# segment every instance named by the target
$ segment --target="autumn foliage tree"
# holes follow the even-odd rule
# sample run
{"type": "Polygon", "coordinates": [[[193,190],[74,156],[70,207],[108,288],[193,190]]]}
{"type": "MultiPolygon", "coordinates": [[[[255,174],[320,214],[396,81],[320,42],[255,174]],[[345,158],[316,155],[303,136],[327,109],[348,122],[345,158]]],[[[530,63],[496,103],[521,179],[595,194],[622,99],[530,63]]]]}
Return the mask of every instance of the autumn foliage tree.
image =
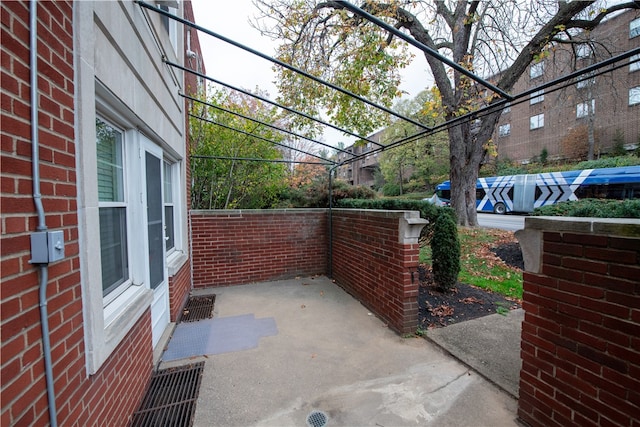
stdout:
{"type": "Polygon", "coordinates": [[[195,117],[190,117],[192,197],[192,208],[200,209],[268,208],[276,202],[280,193],[286,185],[287,169],[283,163],[269,163],[268,159],[282,159],[282,154],[270,141],[280,141],[283,137],[271,128],[243,118],[230,112],[238,113],[270,124],[274,123],[275,111],[254,98],[235,92],[223,90],[214,91],[210,90],[205,103],[195,103],[192,112],[195,117]]]}
{"type": "MultiPolygon", "coordinates": [[[[554,1],[516,2],[509,0],[479,1],[430,1],[366,0],[360,4],[361,8],[468,70],[485,77],[498,76],[494,84],[504,92],[510,91],[532,62],[540,59],[548,47],[564,34],[579,29],[591,30],[611,13],[626,8],[638,8],[637,2],[620,3],[610,7],[591,1],[554,1]]],[[[277,51],[278,58],[325,80],[387,107],[399,96],[400,70],[412,62],[413,56],[406,44],[380,27],[350,11],[346,2],[306,0],[253,0],[260,12],[255,21],[256,27],[281,43],[277,51]]],[[[480,117],[478,122],[467,120],[448,128],[450,155],[451,201],[461,225],[477,225],[475,189],[479,169],[488,148],[501,111],[480,117]]],[[[345,94],[320,85],[305,77],[286,69],[277,68],[281,102],[317,115],[325,111],[334,122],[365,134],[390,122],[386,114],[345,94]]],[[[425,74],[425,87],[430,76],[439,90],[446,120],[453,120],[483,105],[497,102],[501,98],[490,92],[479,98],[485,91],[462,72],[449,66],[434,56],[424,53],[431,75],[425,74]]]]}

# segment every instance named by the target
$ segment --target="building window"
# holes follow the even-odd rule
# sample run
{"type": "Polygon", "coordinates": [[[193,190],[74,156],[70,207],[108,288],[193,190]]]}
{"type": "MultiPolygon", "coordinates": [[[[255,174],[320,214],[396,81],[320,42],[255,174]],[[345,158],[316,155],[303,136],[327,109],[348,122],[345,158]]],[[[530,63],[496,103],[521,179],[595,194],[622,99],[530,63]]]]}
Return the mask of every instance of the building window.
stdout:
{"type": "Polygon", "coordinates": [[[541,128],[544,126],[544,114],[540,114],[530,117],[530,130],[541,128]]]}
{"type": "Polygon", "coordinates": [[[592,115],[595,111],[595,99],[590,100],[592,101],[588,101],[577,104],[576,109],[576,118],[581,118],[588,117],[591,112],[592,115]]]}
{"type": "Polygon", "coordinates": [[[164,203],[165,227],[164,231],[166,252],[168,256],[175,248],[175,211],[174,202],[173,165],[165,161],[163,164],[163,181],[164,203]]]}
{"type": "Polygon", "coordinates": [[[640,35],[640,18],[637,18],[630,22],[629,27],[629,38],[633,38],[640,35]]]}
{"type": "Polygon", "coordinates": [[[640,86],[636,86],[638,87],[630,88],[629,91],[629,105],[635,105],[640,104],[640,86]]]}
{"type": "Polygon", "coordinates": [[[499,128],[499,135],[500,137],[504,137],[510,135],[510,123],[505,123],[507,124],[500,125],[499,128]]]}
{"type": "Polygon", "coordinates": [[[127,243],[127,209],[125,193],[123,146],[123,132],[99,118],[96,119],[97,159],[100,240],[103,296],[107,296],[127,282],[129,278],[127,243]]]}
{"type": "Polygon", "coordinates": [[[576,88],[581,89],[586,87],[595,85],[595,78],[592,73],[588,73],[583,76],[578,78],[582,79],[580,80],[576,83],[576,88]]]}
{"type": "MultiPolygon", "coordinates": [[[[172,45],[174,51],[177,51],[178,39],[177,33],[178,33],[177,21],[168,17],[164,15],[160,15],[163,27],[165,31],[168,35],[172,45]]],[[[163,1],[157,3],[157,7],[173,15],[177,15],[178,11],[177,7],[178,5],[176,1],[163,1]]]]}
{"type": "Polygon", "coordinates": [[[576,57],[582,59],[590,57],[593,55],[593,50],[591,46],[587,44],[581,44],[577,46],[576,51],[576,57]]]}
{"type": "Polygon", "coordinates": [[[629,60],[630,64],[629,65],[629,72],[640,70],[640,54],[636,54],[636,55],[631,56],[629,60]]]}
{"type": "Polygon", "coordinates": [[[506,103],[505,106],[502,111],[501,114],[505,114],[511,112],[511,103],[509,102],[510,103],[506,103]]]}
{"type": "Polygon", "coordinates": [[[530,68],[530,79],[534,79],[543,75],[544,71],[544,62],[540,62],[538,63],[532,64],[530,68]]]}
{"type": "Polygon", "coordinates": [[[542,102],[544,99],[544,90],[542,89],[531,93],[530,98],[530,105],[531,105],[542,102]]]}

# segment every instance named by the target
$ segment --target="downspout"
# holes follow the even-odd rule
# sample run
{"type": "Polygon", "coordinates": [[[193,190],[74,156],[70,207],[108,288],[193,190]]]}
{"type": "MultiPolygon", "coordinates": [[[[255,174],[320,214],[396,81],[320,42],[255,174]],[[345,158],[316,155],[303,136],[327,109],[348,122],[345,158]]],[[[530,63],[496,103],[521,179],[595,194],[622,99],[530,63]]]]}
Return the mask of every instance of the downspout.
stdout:
{"type": "MultiPolygon", "coordinates": [[[[33,199],[37,214],[38,222],[36,232],[45,232],[47,229],[44,210],[41,198],[40,189],[38,121],[38,87],[37,56],[37,0],[30,0],[30,81],[31,115],[32,165],[33,199]]],[[[48,263],[36,263],[39,274],[39,300],[42,334],[43,352],[50,424],[53,427],[57,427],[57,418],[55,401],[54,380],[52,371],[51,348],[50,344],[47,303],[48,263]]]]}

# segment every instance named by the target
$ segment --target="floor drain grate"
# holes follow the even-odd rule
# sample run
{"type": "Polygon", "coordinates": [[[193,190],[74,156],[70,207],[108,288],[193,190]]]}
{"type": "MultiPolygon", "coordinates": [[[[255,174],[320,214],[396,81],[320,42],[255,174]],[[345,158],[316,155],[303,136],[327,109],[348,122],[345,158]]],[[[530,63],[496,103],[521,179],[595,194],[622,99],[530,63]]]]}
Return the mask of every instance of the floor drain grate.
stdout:
{"type": "Polygon", "coordinates": [[[323,427],[327,425],[328,420],[328,416],[324,412],[320,411],[312,411],[307,417],[307,426],[312,427],[323,427]]]}
{"type": "Polygon", "coordinates": [[[181,319],[182,322],[192,322],[200,320],[208,319],[213,317],[213,313],[215,298],[215,294],[208,295],[190,296],[184,308],[181,319]]]}
{"type": "Polygon", "coordinates": [[[147,391],[139,409],[132,415],[131,427],[171,426],[178,427],[191,426],[197,400],[204,366],[204,361],[195,364],[158,371],[153,374],[147,391]]]}

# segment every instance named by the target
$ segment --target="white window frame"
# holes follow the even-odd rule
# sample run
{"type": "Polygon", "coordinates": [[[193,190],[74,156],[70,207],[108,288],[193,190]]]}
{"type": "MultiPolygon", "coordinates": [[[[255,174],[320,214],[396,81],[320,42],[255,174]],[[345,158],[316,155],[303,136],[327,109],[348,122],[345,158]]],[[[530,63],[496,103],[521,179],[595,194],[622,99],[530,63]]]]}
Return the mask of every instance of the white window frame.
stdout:
{"type": "Polygon", "coordinates": [[[629,91],[629,106],[631,106],[640,104],[640,86],[635,86],[637,87],[630,88],[629,91]]]}
{"type": "Polygon", "coordinates": [[[530,117],[530,130],[533,130],[538,129],[544,127],[544,113],[536,115],[530,117]]]}
{"type": "Polygon", "coordinates": [[[636,18],[629,23],[629,38],[633,38],[639,36],[640,36],[640,18],[636,18]]]}
{"type": "Polygon", "coordinates": [[[79,189],[79,242],[81,254],[80,268],[83,285],[83,318],[85,329],[86,367],[89,375],[96,373],[148,309],[153,301],[153,293],[145,282],[146,261],[144,257],[144,239],[135,238],[144,227],[144,212],[140,197],[138,180],[134,178],[141,168],[138,160],[140,143],[137,128],[128,118],[126,110],[117,110],[118,101],[96,80],[95,103],[84,102],[78,110],[78,128],[77,141],[82,141],[78,145],[77,166],[79,189]],[[128,240],[127,253],[129,266],[128,280],[108,295],[103,295],[101,258],[98,183],[96,117],[123,131],[123,146],[125,193],[127,200],[126,224],[128,240]]]}
{"type": "Polygon", "coordinates": [[[544,74],[544,62],[540,62],[532,64],[531,63],[530,70],[530,79],[534,79],[540,77],[544,74]]]}
{"type": "MultiPolygon", "coordinates": [[[[119,132],[121,136],[120,147],[122,158],[122,171],[123,201],[102,201],[98,200],[98,206],[99,210],[103,208],[124,208],[126,225],[125,234],[126,239],[125,241],[127,252],[127,260],[126,275],[123,282],[103,296],[103,305],[107,306],[126,290],[132,284],[131,277],[131,257],[129,243],[131,236],[129,228],[130,220],[130,212],[128,190],[128,175],[127,170],[128,156],[126,151],[127,143],[131,136],[130,132],[127,132],[119,126],[99,115],[97,115],[95,120],[99,120],[119,132]]],[[[99,163],[97,157],[95,162],[99,163]]],[[[97,134],[96,136],[96,144],[97,142],[97,134]]],[[[102,271],[102,263],[101,265],[101,273],[102,271]]]]}
{"type": "Polygon", "coordinates": [[[629,72],[632,72],[640,70],[640,54],[632,55],[629,59],[629,72]]]}
{"type": "Polygon", "coordinates": [[[505,137],[510,135],[510,123],[507,123],[499,126],[499,132],[498,130],[499,137],[505,137]]]}
{"type": "Polygon", "coordinates": [[[533,105],[544,101],[544,89],[540,89],[540,90],[534,92],[530,94],[530,105],[533,105]]]}
{"type": "Polygon", "coordinates": [[[595,99],[591,99],[590,101],[581,102],[576,105],[576,117],[577,119],[584,118],[589,116],[589,102],[591,105],[591,111],[595,113],[595,99]]]}

